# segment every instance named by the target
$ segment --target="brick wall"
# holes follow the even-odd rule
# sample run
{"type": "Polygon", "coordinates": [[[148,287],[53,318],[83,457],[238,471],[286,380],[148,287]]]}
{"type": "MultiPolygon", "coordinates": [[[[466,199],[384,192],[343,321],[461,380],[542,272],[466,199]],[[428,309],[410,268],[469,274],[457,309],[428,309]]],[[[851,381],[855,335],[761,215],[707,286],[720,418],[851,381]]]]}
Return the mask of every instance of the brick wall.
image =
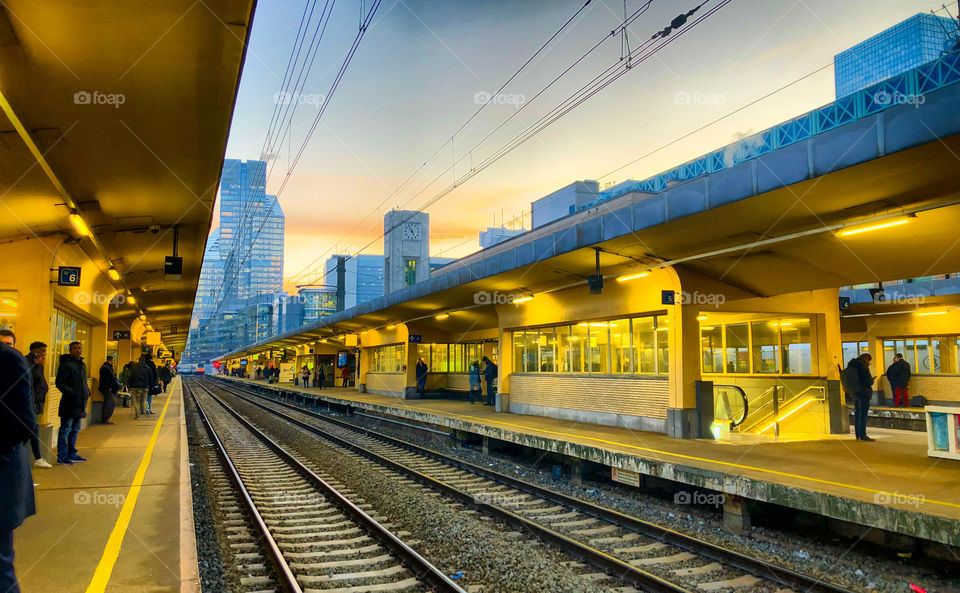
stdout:
{"type": "Polygon", "coordinates": [[[575,375],[556,375],[512,374],[510,378],[510,403],[561,408],[662,419],[666,418],[669,394],[669,381],[665,378],[602,377],[575,375]]]}
{"type": "Polygon", "coordinates": [[[406,377],[405,373],[380,373],[368,372],[365,377],[366,381],[366,388],[368,392],[389,395],[395,395],[402,394],[404,390],[406,381],[406,377]]]}
{"type": "MultiPolygon", "coordinates": [[[[908,387],[908,392],[911,397],[918,395],[924,396],[928,400],[939,402],[960,402],[960,377],[953,375],[912,375],[908,387]]],[[[887,399],[892,399],[893,392],[885,376],[877,380],[877,388],[883,390],[887,399]]]]}

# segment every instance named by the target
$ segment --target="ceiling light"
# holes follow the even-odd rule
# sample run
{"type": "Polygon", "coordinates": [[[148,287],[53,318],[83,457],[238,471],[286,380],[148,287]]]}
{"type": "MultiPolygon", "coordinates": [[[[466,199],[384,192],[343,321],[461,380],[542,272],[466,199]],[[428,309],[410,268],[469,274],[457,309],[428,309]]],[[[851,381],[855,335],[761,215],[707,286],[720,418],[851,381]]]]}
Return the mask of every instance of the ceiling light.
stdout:
{"type": "Polygon", "coordinates": [[[396,329],[397,326],[394,324],[390,324],[386,326],[387,331],[388,330],[391,330],[396,329]]]}
{"type": "Polygon", "coordinates": [[[918,316],[925,316],[940,315],[944,315],[948,312],[946,311],[931,311],[929,312],[920,312],[919,311],[918,316]]]}
{"type": "Polygon", "coordinates": [[[512,301],[514,304],[518,304],[530,301],[532,301],[534,297],[531,295],[527,295],[529,296],[525,296],[517,298],[512,301]]]}
{"type": "Polygon", "coordinates": [[[107,273],[111,280],[119,281],[121,277],[119,271],[114,267],[112,266],[108,268],[107,273]]]}
{"type": "Polygon", "coordinates": [[[705,315],[701,315],[696,318],[699,321],[703,321],[708,319],[709,318],[705,315]]]}
{"type": "Polygon", "coordinates": [[[451,316],[447,313],[443,313],[436,316],[435,319],[439,321],[442,321],[449,318],[451,316]]]}
{"type": "Polygon", "coordinates": [[[131,295],[130,295],[126,297],[126,301],[130,304],[136,304],[136,302],[135,298],[131,295]]]}
{"type": "Polygon", "coordinates": [[[69,214],[69,220],[75,229],[81,236],[88,237],[92,235],[90,229],[80,214],[74,211],[69,214]]]}
{"type": "Polygon", "coordinates": [[[849,230],[842,231],[837,234],[840,236],[847,236],[885,228],[902,225],[910,221],[914,217],[902,217],[896,219],[861,227],[854,228],[849,230]]]}
{"type": "Polygon", "coordinates": [[[649,275],[649,272],[644,271],[644,272],[635,273],[619,276],[617,279],[618,282],[623,282],[631,280],[645,277],[649,275]]]}

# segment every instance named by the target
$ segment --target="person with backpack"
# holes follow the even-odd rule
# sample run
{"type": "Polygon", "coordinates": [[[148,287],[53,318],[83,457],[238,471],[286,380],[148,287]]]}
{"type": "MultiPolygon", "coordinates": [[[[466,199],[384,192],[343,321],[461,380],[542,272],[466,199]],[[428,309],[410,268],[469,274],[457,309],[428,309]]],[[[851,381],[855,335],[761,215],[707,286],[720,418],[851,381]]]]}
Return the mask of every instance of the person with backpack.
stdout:
{"type": "Polygon", "coordinates": [[[873,357],[868,353],[862,353],[858,357],[851,359],[841,375],[842,384],[848,399],[852,397],[854,401],[854,422],[856,440],[871,442],[875,440],[866,435],[866,426],[873,390],[874,377],[870,373],[869,365],[873,357]]]}
{"type": "Polygon", "coordinates": [[[484,366],[483,373],[487,386],[487,402],[483,405],[492,406],[496,406],[496,385],[498,373],[498,367],[492,360],[485,356],[483,358],[484,366]]]}
{"type": "Polygon", "coordinates": [[[126,408],[130,407],[130,403],[131,397],[127,380],[131,369],[135,366],[135,362],[132,360],[126,363],[122,369],[119,378],[122,385],[122,391],[123,395],[122,402],[122,407],[126,408]]]}
{"type": "Polygon", "coordinates": [[[470,387],[469,398],[469,402],[471,405],[483,400],[482,382],[479,362],[474,361],[470,363],[469,373],[470,387]]]}
{"type": "Polygon", "coordinates": [[[139,362],[132,367],[127,374],[126,379],[131,396],[133,409],[133,420],[141,419],[141,416],[146,415],[147,407],[146,409],[147,394],[151,384],[152,377],[150,368],[146,363],[146,354],[142,354],[139,362]]]}

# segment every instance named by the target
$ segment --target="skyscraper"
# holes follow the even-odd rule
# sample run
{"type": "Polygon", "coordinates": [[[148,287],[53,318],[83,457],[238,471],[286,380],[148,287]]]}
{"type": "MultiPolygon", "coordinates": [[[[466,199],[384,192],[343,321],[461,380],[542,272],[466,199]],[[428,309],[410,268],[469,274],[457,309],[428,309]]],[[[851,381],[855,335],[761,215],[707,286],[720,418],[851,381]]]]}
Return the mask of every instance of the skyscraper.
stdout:
{"type": "Polygon", "coordinates": [[[220,226],[209,238],[203,261],[185,358],[194,361],[206,360],[232,348],[243,333],[228,329],[232,327],[255,327],[258,336],[271,314],[267,309],[272,298],[263,296],[282,292],[284,244],[284,214],[276,196],[265,194],[266,162],[228,159],[224,162],[220,190],[220,226]],[[247,313],[255,316],[253,324],[242,318],[247,313]]]}
{"type": "Polygon", "coordinates": [[[836,55],[834,59],[836,94],[837,98],[850,94],[873,84],[937,58],[957,40],[957,22],[951,18],[923,13],[919,13],[869,38],[836,55]]]}
{"type": "Polygon", "coordinates": [[[334,255],[328,258],[325,265],[325,272],[324,283],[327,288],[335,289],[337,293],[343,295],[342,309],[347,309],[384,295],[384,259],[383,255],[361,254],[356,256],[342,255],[334,255]],[[338,270],[338,262],[343,258],[343,270],[338,270]]]}

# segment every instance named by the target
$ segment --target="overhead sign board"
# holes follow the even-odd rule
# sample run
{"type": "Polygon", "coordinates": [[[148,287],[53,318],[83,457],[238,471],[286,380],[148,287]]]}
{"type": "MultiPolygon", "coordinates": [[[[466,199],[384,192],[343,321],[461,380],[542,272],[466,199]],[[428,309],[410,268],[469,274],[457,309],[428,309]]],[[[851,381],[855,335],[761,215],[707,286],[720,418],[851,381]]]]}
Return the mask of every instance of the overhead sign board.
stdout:
{"type": "Polygon", "coordinates": [[[409,342],[412,343],[421,343],[422,341],[422,335],[418,334],[410,334],[409,337],[409,342]]]}
{"type": "Polygon", "coordinates": [[[58,269],[58,285],[63,286],[79,286],[80,284],[81,268],[73,266],[60,266],[58,269]]]}
{"type": "Polygon", "coordinates": [[[113,340],[127,340],[131,339],[131,332],[128,330],[115,330],[113,333],[113,340]]]}
{"type": "Polygon", "coordinates": [[[672,305],[676,304],[676,293],[671,290],[662,290],[661,293],[661,304],[666,305],[672,305]]]}

